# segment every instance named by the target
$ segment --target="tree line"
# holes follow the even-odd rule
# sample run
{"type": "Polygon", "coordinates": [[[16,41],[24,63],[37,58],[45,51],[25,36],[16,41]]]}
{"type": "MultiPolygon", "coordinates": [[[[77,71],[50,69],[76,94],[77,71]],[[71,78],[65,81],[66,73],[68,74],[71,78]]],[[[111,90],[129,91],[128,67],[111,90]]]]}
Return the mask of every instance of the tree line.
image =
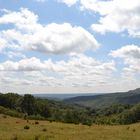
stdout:
{"type": "Polygon", "coordinates": [[[35,97],[29,94],[26,94],[22,96],[14,93],[10,93],[4,94],[0,93],[0,113],[6,114],[6,112],[9,116],[11,114],[14,116],[25,117],[29,119],[42,119],[52,121],[58,121],[68,123],[73,123],[77,124],[81,123],[87,125],[92,125],[92,123],[101,124],[108,124],[112,125],[117,124],[127,124],[134,123],[140,121],[140,103],[133,105],[129,105],[117,104],[109,106],[110,107],[102,108],[86,107],[81,106],[77,105],[69,105],[65,103],[58,101],[54,101],[46,99],[35,98],[35,97]]]}

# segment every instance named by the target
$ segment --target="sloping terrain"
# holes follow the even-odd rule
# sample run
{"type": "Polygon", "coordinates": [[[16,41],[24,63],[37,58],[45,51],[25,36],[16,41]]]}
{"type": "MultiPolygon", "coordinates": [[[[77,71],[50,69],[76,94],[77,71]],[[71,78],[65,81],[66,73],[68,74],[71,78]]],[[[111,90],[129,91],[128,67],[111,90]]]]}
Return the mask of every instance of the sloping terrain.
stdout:
{"type": "Polygon", "coordinates": [[[113,93],[107,94],[98,95],[88,96],[82,96],[66,99],[64,101],[65,103],[76,104],[84,106],[96,108],[105,107],[109,106],[113,104],[135,104],[139,102],[140,102],[140,88],[126,92],[113,93]]]}
{"type": "Polygon", "coordinates": [[[3,115],[0,115],[0,140],[139,140],[140,136],[140,124],[138,123],[130,125],[117,125],[119,126],[97,125],[87,126],[79,124],[80,125],[62,123],[43,121],[39,121],[29,120],[28,122],[25,120],[17,118],[15,118],[3,115]],[[24,129],[25,126],[29,126],[29,129],[24,129]],[[37,122],[39,123],[34,123],[37,122]]]}

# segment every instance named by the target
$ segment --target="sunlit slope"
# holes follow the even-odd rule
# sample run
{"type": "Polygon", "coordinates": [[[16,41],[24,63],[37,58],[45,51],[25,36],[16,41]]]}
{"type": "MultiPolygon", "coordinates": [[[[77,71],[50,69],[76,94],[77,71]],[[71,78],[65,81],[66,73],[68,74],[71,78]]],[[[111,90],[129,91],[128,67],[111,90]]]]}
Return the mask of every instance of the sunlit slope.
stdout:
{"type": "Polygon", "coordinates": [[[44,121],[39,121],[38,120],[39,124],[35,124],[35,121],[31,121],[27,122],[26,120],[15,118],[9,117],[9,116],[5,118],[3,115],[0,115],[0,140],[139,140],[140,138],[140,123],[135,124],[131,125],[114,126],[110,126],[94,125],[89,127],[89,126],[80,125],[68,124],[52,122],[44,121]],[[23,128],[23,127],[27,125],[31,128],[27,130],[23,128]]]}

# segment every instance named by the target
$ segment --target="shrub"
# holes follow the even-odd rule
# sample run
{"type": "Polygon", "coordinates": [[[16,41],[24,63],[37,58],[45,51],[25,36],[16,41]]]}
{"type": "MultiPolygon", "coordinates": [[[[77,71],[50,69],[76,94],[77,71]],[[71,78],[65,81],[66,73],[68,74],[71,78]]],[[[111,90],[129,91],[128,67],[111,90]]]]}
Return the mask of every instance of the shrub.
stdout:
{"type": "Polygon", "coordinates": [[[135,129],[131,130],[134,132],[137,130],[135,129]]]}
{"type": "Polygon", "coordinates": [[[90,125],[92,125],[92,121],[90,120],[86,120],[81,123],[84,125],[92,126],[90,125]]]}
{"type": "Polygon", "coordinates": [[[27,130],[31,128],[27,125],[23,127],[25,128],[23,129],[27,129],[27,130]]]}
{"type": "Polygon", "coordinates": [[[128,126],[127,129],[128,130],[131,128],[128,126]]]}
{"type": "Polygon", "coordinates": [[[37,121],[35,121],[35,124],[39,124],[39,122],[37,121]]]}
{"type": "Polygon", "coordinates": [[[40,115],[31,115],[27,117],[29,118],[27,119],[34,120],[45,120],[45,118],[40,115]]]}
{"type": "Polygon", "coordinates": [[[3,118],[7,118],[7,116],[5,115],[3,115],[3,118]]]}
{"type": "Polygon", "coordinates": [[[5,114],[5,116],[8,115],[14,117],[16,117],[20,118],[24,115],[23,114],[18,112],[15,110],[13,110],[0,106],[0,114],[5,114]]]}
{"type": "Polygon", "coordinates": [[[45,128],[43,128],[42,131],[46,132],[48,130],[45,128]]]}
{"type": "Polygon", "coordinates": [[[28,118],[28,116],[25,112],[24,116],[24,120],[27,120],[28,118]]]}

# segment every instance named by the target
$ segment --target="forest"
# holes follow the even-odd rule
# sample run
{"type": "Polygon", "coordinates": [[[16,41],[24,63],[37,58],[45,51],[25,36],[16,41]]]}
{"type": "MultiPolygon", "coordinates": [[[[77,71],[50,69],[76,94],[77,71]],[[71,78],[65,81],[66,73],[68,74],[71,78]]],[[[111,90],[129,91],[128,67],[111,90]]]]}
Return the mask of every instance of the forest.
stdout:
{"type": "Polygon", "coordinates": [[[57,101],[39,98],[37,98],[30,94],[21,95],[13,93],[8,93],[4,94],[0,93],[0,113],[3,114],[26,119],[33,120],[47,120],[51,122],[53,121],[58,122],[71,123],[78,124],[82,124],[90,126],[93,124],[107,124],[111,125],[124,124],[130,124],[135,123],[140,121],[140,102],[135,104],[113,104],[107,107],[102,107],[98,108],[82,106],[83,105],[71,104],[66,104],[65,102],[61,101],[57,101]]]}

